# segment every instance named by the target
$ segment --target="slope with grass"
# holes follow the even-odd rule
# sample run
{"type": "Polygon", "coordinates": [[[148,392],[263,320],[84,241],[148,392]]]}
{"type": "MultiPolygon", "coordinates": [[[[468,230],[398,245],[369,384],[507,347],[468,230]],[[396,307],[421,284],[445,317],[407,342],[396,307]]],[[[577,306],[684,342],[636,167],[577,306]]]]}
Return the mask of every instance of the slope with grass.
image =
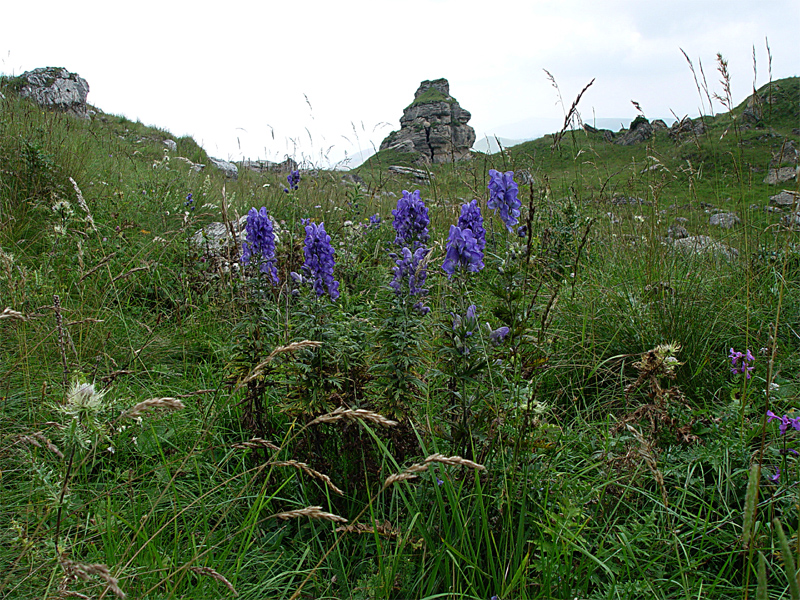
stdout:
{"type": "Polygon", "coordinates": [[[747,100],[728,112],[702,118],[706,131],[674,139],[661,130],[643,145],[619,146],[582,131],[566,132],[558,145],[552,135],[463,163],[433,166],[420,194],[430,222],[419,216],[406,255],[391,224],[404,191],[420,187],[414,179],[387,171],[389,164],[410,164],[410,157],[380,151],[357,170],[363,185],[334,172],[302,171],[298,189],[285,192],[285,174],[242,171],[235,182],[209,166],[199,173],[188,163],[209,163],[203,150],[190,138],[177,139],[177,152],[163,150],[170,133],[101,112],[90,121],[43,111],[0,86],[0,330],[0,595],[13,597],[242,598],[738,598],[763,592],[779,598],[792,569],[773,517],[796,537],[796,414],[800,381],[800,249],[797,232],[764,207],[779,187],[762,183],[775,155],[797,143],[798,77],[772,83],[756,121],[745,116],[747,100]],[[210,222],[234,223],[251,208],[265,206],[275,221],[277,284],[255,264],[241,265],[239,246],[218,252],[189,240],[210,222]],[[442,268],[451,226],[472,197],[482,212],[486,234],[482,270],[447,275],[442,268]],[[323,222],[333,245],[338,299],[300,285],[308,240],[323,222]],[[489,170],[515,170],[521,203],[519,221],[508,228],[487,205],[489,170]],[[738,251],[739,256],[677,252],[664,237],[677,218],[692,235],[708,235],[738,251]],[[709,223],[715,210],[737,213],[741,223],[727,231],[709,223]],[[410,296],[409,277],[427,293],[410,296]]]}

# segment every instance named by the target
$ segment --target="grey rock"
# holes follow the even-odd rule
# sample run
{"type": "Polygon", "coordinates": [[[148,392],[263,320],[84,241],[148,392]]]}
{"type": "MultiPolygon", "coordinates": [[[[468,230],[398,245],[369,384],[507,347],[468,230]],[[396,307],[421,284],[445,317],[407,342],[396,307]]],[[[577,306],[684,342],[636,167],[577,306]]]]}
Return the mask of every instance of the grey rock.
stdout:
{"type": "Polygon", "coordinates": [[[363,185],[365,182],[363,178],[358,175],[354,173],[345,173],[341,178],[342,184],[351,184],[359,186],[363,185]]]}
{"type": "Polygon", "coordinates": [[[800,211],[797,211],[782,217],[781,222],[786,226],[793,229],[796,229],[800,228],[800,211]]]}
{"type": "Polygon", "coordinates": [[[245,160],[240,163],[242,167],[258,173],[271,172],[287,173],[299,169],[298,163],[292,158],[287,156],[285,160],[278,163],[266,160],[245,160]]]}
{"type": "Polygon", "coordinates": [[[763,180],[764,184],[774,185],[787,182],[796,179],[798,174],[800,171],[800,167],[786,166],[787,167],[773,168],[769,169],[767,176],[763,180]]]}
{"type": "Polygon", "coordinates": [[[676,223],[680,224],[684,224],[688,222],[688,218],[684,217],[676,217],[675,220],[676,223]]]}
{"type": "Polygon", "coordinates": [[[726,229],[731,229],[741,222],[740,218],[735,213],[727,212],[721,212],[715,214],[710,217],[709,222],[710,226],[717,226],[726,229]]]}
{"type": "Polygon", "coordinates": [[[699,256],[706,256],[731,260],[738,257],[738,250],[730,247],[708,236],[702,235],[673,240],[672,244],[674,248],[684,254],[699,256]]]}
{"type": "Polygon", "coordinates": [[[86,101],[89,91],[89,86],[87,81],[76,74],[70,72],[63,68],[47,67],[32,70],[24,73],[18,77],[21,84],[19,88],[19,96],[26,98],[30,98],[42,107],[72,114],[82,118],[88,118],[86,101]]]}
{"type": "Polygon", "coordinates": [[[164,140],[163,139],[163,143],[169,151],[174,152],[178,151],[177,150],[177,144],[174,140],[168,139],[164,140]]]}
{"type": "Polygon", "coordinates": [[[696,137],[704,133],[706,129],[704,121],[700,119],[693,120],[687,117],[685,117],[679,121],[676,121],[669,130],[668,134],[674,141],[679,142],[685,137],[696,137]]]}
{"type": "MultiPolygon", "coordinates": [[[[239,248],[246,239],[246,229],[247,215],[243,215],[236,221],[231,221],[230,227],[221,222],[212,222],[196,232],[190,239],[190,244],[199,251],[203,252],[207,255],[218,256],[225,250],[233,246],[233,239],[239,248]],[[230,235],[232,227],[235,238],[230,235]]],[[[270,214],[276,245],[280,244],[281,226],[270,214]]]]}
{"type": "Polygon", "coordinates": [[[791,166],[796,166],[798,163],[799,154],[792,140],[785,140],[778,151],[773,153],[770,166],[774,167],[791,166]]]}
{"type": "Polygon", "coordinates": [[[643,142],[651,138],[653,134],[654,130],[651,124],[646,119],[638,118],[632,122],[628,131],[621,136],[614,140],[617,145],[631,145],[643,142]]]}
{"type": "Polygon", "coordinates": [[[411,176],[422,182],[428,182],[434,175],[424,170],[400,166],[389,166],[388,169],[391,172],[403,175],[411,176]]]}
{"type": "Polygon", "coordinates": [[[798,203],[800,203],[800,195],[796,192],[788,190],[783,190],[781,193],[771,196],[769,200],[769,205],[771,206],[783,208],[789,208],[798,203]]]}
{"type": "Polygon", "coordinates": [[[611,204],[618,206],[628,205],[645,206],[650,206],[653,204],[651,202],[644,200],[640,198],[620,196],[616,196],[611,200],[611,204]]]}
{"type": "Polygon", "coordinates": [[[687,238],[690,237],[688,230],[681,225],[676,223],[668,227],[667,233],[667,237],[674,240],[687,238]]]}
{"type": "Polygon", "coordinates": [[[474,129],[466,123],[471,119],[471,114],[460,106],[458,102],[449,94],[449,82],[445,79],[423,81],[415,93],[415,100],[404,111],[400,120],[401,130],[392,132],[381,143],[380,150],[394,150],[419,153],[421,162],[438,163],[446,163],[462,160],[470,157],[470,150],[476,139],[474,129]]]}
{"type": "Polygon", "coordinates": [[[209,157],[209,160],[213,166],[222,171],[227,179],[238,180],[238,167],[234,163],[211,157],[209,157]]]}
{"type": "Polygon", "coordinates": [[[667,125],[664,121],[660,119],[655,119],[651,124],[655,132],[656,131],[665,131],[669,129],[667,125]]]}
{"type": "Polygon", "coordinates": [[[205,164],[195,163],[186,157],[178,156],[173,158],[174,159],[185,163],[189,165],[190,169],[194,172],[199,173],[205,168],[205,164]]]}

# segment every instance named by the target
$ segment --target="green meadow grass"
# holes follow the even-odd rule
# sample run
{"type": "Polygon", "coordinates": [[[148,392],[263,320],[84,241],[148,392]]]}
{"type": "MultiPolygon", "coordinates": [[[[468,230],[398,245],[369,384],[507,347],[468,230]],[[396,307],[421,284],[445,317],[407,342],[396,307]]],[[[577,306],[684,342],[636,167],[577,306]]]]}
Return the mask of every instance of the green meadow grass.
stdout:
{"type": "Polygon", "coordinates": [[[0,327],[0,596],[11,598],[317,598],[795,598],[798,544],[797,431],[766,422],[766,413],[797,415],[800,363],[800,249],[797,231],[780,225],[783,214],[765,212],[770,194],[798,186],[763,184],[770,163],[789,140],[799,146],[798,77],[771,83],[779,91],[756,125],[742,127],[745,103],[704,119],[706,132],[676,141],[661,131],[645,144],[623,147],[578,130],[537,140],[465,162],[431,167],[429,185],[388,172],[389,164],[411,165],[411,156],[381,151],[356,171],[365,184],[343,183],[341,171],[304,170],[298,191],[284,193],[285,174],[241,171],[237,181],[224,180],[192,138],[177,138],[178,152],[164,154],[168,132],[101,112],[87,122],[43,110],[0,89],[0,327]],[[419,189],[430,212],[429,315],[417,317],[394,302],[391,214],[403,190],[419,189]],[[264,205],[280,226],[277,260],[280,287],[238,264],[238,255],[211,257],[188,241],[204,225],[236,219],[264,205]],[[303,263],[304,218],[324,223],[334,245],[341,296],[336,302],[293,293],[289,274],[303,263]],[[470,199],[478,198],[487,231],[485,270],[449,280],[441,269],[449,227],[470,199]],[[511,235],[486,206],[489,169],[516,172],[528,236],[511,235]],[[692,235],[708,235],[738,251],[737,259],[679,253],[664,244],[667,229],[678,216],[692,235]],[[475,304],[480,327],[469,340],[454,341],[453,320],[475,304]],[[729,349],[755,354],[751,379],[730,373],[729,349]],[[736,212],[742,223],[728,231],[708,225],[713,209],[736,212]],[[512,332],[503,344],[492,344],[488,331],[505,324],[512,332]],[[377,230],[361,226],[376,212],[384,221],[377,230]],[[177,156],[208,166],[198,174],[177,156]],[[641,204],[619,204],[619,197],[640,198],[641,204]]]}

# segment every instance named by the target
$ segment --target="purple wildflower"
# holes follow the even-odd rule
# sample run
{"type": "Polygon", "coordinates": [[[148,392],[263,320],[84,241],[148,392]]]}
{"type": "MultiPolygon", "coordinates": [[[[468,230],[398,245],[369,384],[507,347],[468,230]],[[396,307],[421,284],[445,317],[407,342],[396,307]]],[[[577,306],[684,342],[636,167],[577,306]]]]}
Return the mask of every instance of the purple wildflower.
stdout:
{"type": "Polygon", "coordinates": [[[745,353],[734,351],[732,347],[729,352],[729,358],[731,361],[731,372],[734,374],[745,374],[747,379],[751,377],[750,372],[755,368],[749,364],[754,362],[755,358],[749,350],[748,348],[745,353]]]}
{"type": "Polygon", "coordinates": [[[506,326],[503,326],[499,328],[492,331],[489,335],[489,339],[494,343],[499,344],[503,341],[510,331],[510,328],[506,326]]]}
{"type": "Polygon", "coordinates": [[[394,218],[393,225],[397,233],[395,244],[409,247],[424,244],[429,240],[428,228],[430,221],[427,208],[420,196],[420,190],[415,190],[412,194],[403,189],[402,196],[398,201],[396,209],[391,212],[394,218]]]}
{"type": "Polygon", "coordinates": [[[769,477],[770,481],[777,483],[779,482],[780,474],[780,468],[776,468],[776,471],[774,475],[769,477]]]}
{"type": "Polygon", "coordinates": [[[471,229],[462,229],[455,225],[451,225],[447,246],[445,259],[442,268],[451,277],[458,267],[463,267],[472,272],[477,272],[484,268],[483,255],[479,240],[476,238],[471,229]]]}
{"type": "Polygon", "coordinates": [[[287,177],[287,181],[289,185],[289,189],[284,188],[284,192],[288,193],[290,189],[292,190],[296,190],[299,188],[300,174],[299,170],[293,170],[287,177]]]}
{"type": "Polygon", "coordinates": [[[379,228],[381,223],[381,219],[380,215],[377,213],[369,217],[369,227],[373,229],[375,229],[379,228]]]}
{"type": "Polygon", "coordinates": [[[314,289],[318,297],[325,294],[325,286],[332,300],[336,300],[339,296],[339,282],[333,279],[333,270],[335,265],[334,256],[335,251],[331,244],[331,239],[324,229],[324,223],[319,224],[309,223],[305,228],[306,234],[304,252],[305,260],[303,268],[313,282],[314,289]]]}
{"type": "MultiPolygon", "coordinates": [[[[408,294],[412,296],[426,296],[429,291],[423,287],[427,276],[427,269],[425,263],[426,254],[430,251],[424,246],[419,246],[413,252],[404,245],[399,254],[392,254],[396,265],[393,269],[394,279],[388,284],[398,296],[403,296],[403,282],[408,281],[408,294]]],[[[424,315],[431,310],[420,301],[415,304],[413,308],[424,315]]]]}
{"type": "Polygon", "coordinates": [[[769,410],[766,412],[767,418],[768,423],[774,420],[776,420],[780,422],[779,430],[781,435],[785,435],[790,426],[796,430],[800,431],[800,417],[792,418],[785,414],[783,416],[779,416],[769,410]]]}
{"type": "Polygon", "coordinates": [[[186,202],[184,203],[185,207],[187,207],[189,211],[193,211],[195,207],[194,201],[192,193],[189,193],[186,198],[186,202]]]}
{"type": "Polygon", "coordinates": [[[490,193],[490,198],[487,206],[499,212],[500,217],[509,232],[511,232],[513,226],[517,224],[520,214],[521,202],[517,197],[519,189],[517,184],[513,181],[513,171],[502,173],[496,170],[492,169],[489,171],[490,179],[488,186],[490,193]]]}
{"type": "Polygon", "coordinates": [[[261,207],[259,211],[252,207],[248,212],[246,227],[246,241],[242,244],[243,250],[241,258],[242,265],[248,265],[254,259],[260,262],[260,271],[269,274],[275,284],[280,283],[275,264],[276,260],[275,253],[275,237],[272,222],[265,207],[261,207]]]}
{"type": "Polygon", "coordinates": [[[461,230],[470,229],[476,239],[476,246],[479,251],[483,251],[486,244],[485,238],[486,232],[483,226],[483,218],[476,199],[474,199],[469,203],[462,205],[461,212],[457,225],[461,230]]]}

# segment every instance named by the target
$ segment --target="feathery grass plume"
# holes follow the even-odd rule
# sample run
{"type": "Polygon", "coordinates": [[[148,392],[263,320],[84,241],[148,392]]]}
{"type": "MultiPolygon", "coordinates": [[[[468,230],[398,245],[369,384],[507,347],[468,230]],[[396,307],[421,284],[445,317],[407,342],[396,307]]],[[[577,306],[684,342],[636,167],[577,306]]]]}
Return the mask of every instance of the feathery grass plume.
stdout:
{"type": "Polygon", "coordinates": [[[393,527],[388,521],[384,521],[382,524],[375,520],[374,525],[370,525],[363,523],[359,523],[352,525],[340,526],[335,529],[336,532],[344,533],[367,534],[377,534],[390,539],[395,539],[399,536],[401,532],[393,527]]]}
{"type": "Polygon", "coordinates": [[[760,467],[758,464],[752,464],[750,468],[748,483],[746,491],[745,504],[742,539],[742,545],[743,549],[748,550],[751,539],[758,494],[760,467]]]}
{"type": "Polygon", "coordinates": [[[277,347],[269,354],[265,360],[260,363],[236,386],[235,391],[263,374],[263,369],[279,355],[285,353],[293,352],[305,348],[316,348],[322,346],[322,341],[303,340],[298,342],[294,342],[285,346],[281,346],[277,347]]]}
{"type": "Polygon", "coordinates": [[[779,539],[781,551],[781,556],[783,560],[787,576],[789,586],[790,596],[792,600],[800,600],[800,585],[798,585],[796,568],[792,550],[789,544],[779,519],[775,517],[772,522],[779,539]]]}
{"type": "Polygon", "coordinates": [[[329,476],[315,470],[310,467],[305,463],[293,460],[287,461],[278,461],[267,463],[271,466],[278,467],[286,466],[296,468],[313,477],[324,481],[331,490],[340,495],[344,495],[343,491],[338,488],[332,481],[329,476]]]}
{"type": "Polygon", "coordinates": [[[93,231],[97,231],[94,221],[87,204],[78,185],[72,177],[68,177],[69,181],[71,182],[76,193],[77,200],[80,207],[86,214],[86,220],[89,224],[93,231]]]}
{"type": "Polygon", "coordinates": [[[87,564],[79,563],[68,559],[64,559],[59,562],[64,570],[66,578],[77,578],[88,582],[93,574],[101,579],[112,592],[119,598],[126,598],[126,594],[118,587],[118,579],[112,576],[107,566],[99,563],[87,564]]]}
{"type": "Polygon", "coordinates": [[[178,399],[171,397],[165,397],[161,398],[152,398],[140,402],[121,415],[128,418],[136,418],[152,410],[177,410],[185,408],[185,405],[178,399]]]}
{"type": "Polygon", "coordinates": [[[237,443],[230,446],[235,449],[246,449],[267,448],[278,452],[280,448],[274,444],[261,438],[256,437],[244,442],[237,443]]]}
{"type": "Polygon", "coordinates": [[[389,419],[375,412],[363,409],[346,409],[339,407],[332,412],[320,416],[309,423],[309,426],[320,423],[330,423],[342,419],[369,421],[383,426],[390,427],[398,425],[398,422],[389,419]]]}
{"type": "Polygon", "coordinates": [[[0,314],[0,319],[8,318],[21,320],[26,321],[29,319],[22,313],[14,310],[7,306],[0,314]]]}
{"type": "Polygon", "coordinates": [[[239,594],[227,578],[210,567],[205,567],[193,566],[188,569],[197,574],[209,577],[225,585],[234,596],[238,596],[239,594]]]}
{"type": "Polygon", "coordinates": [[[441,454],[437,453],[427,457],[424,462],[427,464],[433,462],[449,465],[458,466],[463,466],[480,470],[486,470],[485,466],[479,464],[459,456],[455,456],[447,457],[441,454]]]}
{"type": "Polygon", "coordinates": [[[331,513],[324,512],[320,506],[310,506],[305,508],[280,513],[273,515],[274,517],[282,520],[286,520],[305,516],[314,519],[318,519],[342,523],[346,523],[347,519],[331,513]]]}

